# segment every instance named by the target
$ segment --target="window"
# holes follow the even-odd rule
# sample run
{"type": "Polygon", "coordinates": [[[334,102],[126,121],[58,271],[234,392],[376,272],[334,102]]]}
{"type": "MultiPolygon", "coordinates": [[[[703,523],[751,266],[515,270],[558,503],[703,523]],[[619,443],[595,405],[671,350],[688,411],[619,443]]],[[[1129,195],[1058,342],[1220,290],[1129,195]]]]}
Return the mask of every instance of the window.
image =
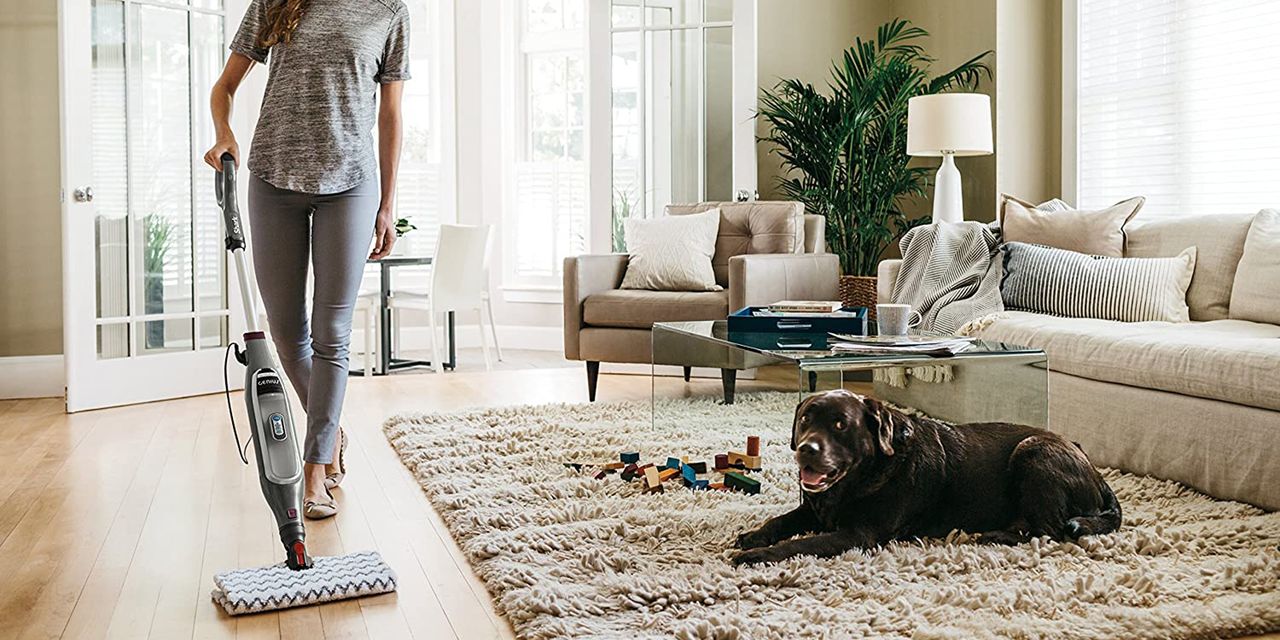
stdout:
{"type": "MultiPolygon", "coordinates": [[[[614,250],[624,250],[623,228],[626,217],[658,217],[669,203],[733,199],[735,109],[734,78],[734,7],[730,0],[610,0],[612,152],[612,233],[614,250]]],[[[737,62],[754,66],[754,60],[744,56],[737,62]]]]}
{"type": "Polygon", "coordinates": [[[399,240],[407,245],[404,252],[415,255],[434,255],[439,224],[455,221],[455,165],[453,107],[454,102],[452,16],[452,0],[407,0],[412,30],[410,49],[410,70],[414,79],[405,83],[402,106],[404,139],[397,182],[396,217],[406,217],[417,228],[399,240]]]}
{"type": "Polygon", "coordinates": [[[507,205],[504,212],[506,284],[516,287],[559,287],[563,258],[585,252],[588,234],[587,213],[585,7],[585,0],[521,0],[513,3],[516,40],[508,62],[505,93],[510,96],[507,118],[511,164],[507,172],[507,205]]]}
{"type": "Polygon", "coordinates": [[[1076,77],[1076,183],[1078,204],[1083,207],[1104,206],[1137,194],[1148,197],[1140,216],[1147,217],[1255,212],[1262,208],[1280,205],[1280,91],[1274,84],[1280,76],[1280,49],[1274,42],[1280,31],[1280,3],[1257,0],[1202,2],[1191,0],[1144,0],[1119,4],[1110,0],[1077,0],[1076,77]]]}

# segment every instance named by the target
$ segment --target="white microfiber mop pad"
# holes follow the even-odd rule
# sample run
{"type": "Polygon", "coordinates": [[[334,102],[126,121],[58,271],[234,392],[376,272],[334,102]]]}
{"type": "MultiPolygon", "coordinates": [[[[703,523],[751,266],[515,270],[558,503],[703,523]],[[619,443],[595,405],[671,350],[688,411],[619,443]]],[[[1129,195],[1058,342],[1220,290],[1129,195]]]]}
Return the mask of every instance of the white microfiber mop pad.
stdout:
{"type": "Polygon", "coordinates": [[[214,602],[220,605],[231,615],[261,612],[390,592],[396,590],[396,575],[375,550],[338,556],[314,558],[314,566],[309,570],[293,571],[283,563],[267,567],[229,571],[214,576],[215,587],[211,594],[214,602]]]}

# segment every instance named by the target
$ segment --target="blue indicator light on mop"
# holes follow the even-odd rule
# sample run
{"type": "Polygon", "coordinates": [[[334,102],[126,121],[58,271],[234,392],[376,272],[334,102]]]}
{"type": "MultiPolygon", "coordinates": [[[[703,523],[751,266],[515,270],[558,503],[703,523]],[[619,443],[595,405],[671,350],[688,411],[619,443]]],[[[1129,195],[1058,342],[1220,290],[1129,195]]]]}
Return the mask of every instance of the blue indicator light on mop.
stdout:
{"type": "Polygon", "coordinates": [[[278,440],[284,440],[285,438],[284,418],[278,413],[273,413],[269,418],[273,437],[278,440]]]}

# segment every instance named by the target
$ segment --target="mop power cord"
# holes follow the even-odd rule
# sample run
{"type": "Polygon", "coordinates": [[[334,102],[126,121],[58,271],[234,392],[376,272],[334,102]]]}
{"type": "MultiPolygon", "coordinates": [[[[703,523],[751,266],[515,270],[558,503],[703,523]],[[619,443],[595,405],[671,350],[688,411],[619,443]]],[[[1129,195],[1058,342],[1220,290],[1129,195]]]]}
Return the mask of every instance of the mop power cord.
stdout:
{"type": "Polygon", "coordinates": [[[257,323],[256,302],[244,253],[246,241],[236,202],[235,161],[231,154],[223,154],[215,188],[218,203],[223,212],[227,248],[236,264],[246,323],[243,349],[232,342],[224,358],[224,381],[236,444],[242,460],[248,463],[240,441],[231,404],[227,367],[231,353],[246,368],[244,394],[250,434],[244,447],[252,443],[262,493],[273,515],[286,556],[285,563],[267,567],[229,571],[214,576],[213,600],[231,615],[258,612],[389,592],[396,589],[396,575],[376,551],[313,559],[308,553],[302,517],[304,477],[303,463],[285,387],[285,380],[257,323]]]}

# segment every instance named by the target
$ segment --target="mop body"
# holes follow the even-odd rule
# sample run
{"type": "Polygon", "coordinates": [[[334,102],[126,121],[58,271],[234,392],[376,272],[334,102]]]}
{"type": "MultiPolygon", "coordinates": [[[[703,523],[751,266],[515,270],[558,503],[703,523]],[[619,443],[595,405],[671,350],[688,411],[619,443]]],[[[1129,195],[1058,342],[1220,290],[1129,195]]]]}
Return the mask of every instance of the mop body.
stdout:
{"type": "Polygon", "coordinates": [[[375,550],[338,556],[314,558],[314,567],[304,570],[292,570],[283,563],[266,567],[228,571],[214,576],[215,587],[211,594],[215,603],[221,606],[231,615],[255,613],[391,592],[396,589],[396,575],[375,550]]]}

